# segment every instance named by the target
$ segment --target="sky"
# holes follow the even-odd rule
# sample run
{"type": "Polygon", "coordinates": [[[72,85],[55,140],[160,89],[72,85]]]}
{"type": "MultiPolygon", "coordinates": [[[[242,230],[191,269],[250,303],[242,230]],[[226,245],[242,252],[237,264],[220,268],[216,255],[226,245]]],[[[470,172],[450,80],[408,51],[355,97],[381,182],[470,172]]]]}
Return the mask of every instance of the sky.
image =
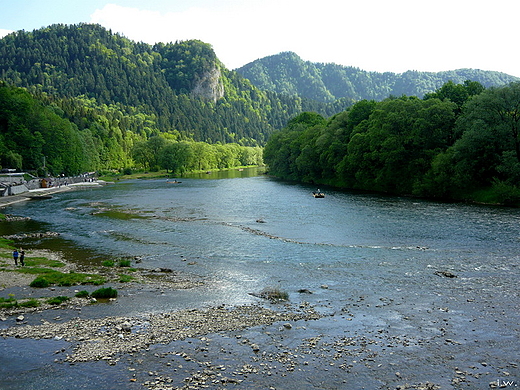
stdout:
{"type": "Polygon", "coordinates": [[[520,10],[520,0],[236,0],[0,0],[0,36],[19,30],[30,31],[53,24],[97,23],[132,40],[150,43],[197,39],[211,44],[218,58],[228,69],[235,69],[260,58],[286,51],[293,51],[306,61],[338,64],[357,67],[369,71],[402,73],[408,70],[429,71],[434,72],[464,68],[500,71],[520,78],[518,17],[520,10]]]}

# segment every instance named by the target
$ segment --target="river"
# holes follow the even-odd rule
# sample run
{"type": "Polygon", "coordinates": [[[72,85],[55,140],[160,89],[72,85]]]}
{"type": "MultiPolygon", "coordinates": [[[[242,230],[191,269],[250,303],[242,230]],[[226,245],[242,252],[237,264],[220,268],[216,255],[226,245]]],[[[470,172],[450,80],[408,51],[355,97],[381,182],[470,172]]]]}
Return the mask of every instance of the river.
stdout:
{"type": "MultiPolygon", "coordinates": [[[[56,194],[52,200],[33,201],[11,206],[4,212],[32,218],[3,226],[0,234],[36,231],[55,231],[61,233],[59,238],[25,241],[23,246],[51,248],[78,262],[100,264],[105,258],[142,257],[141,267],[152,268],[162,267],[197,276],[206,282],[203,287],[190,290],[162,291],[158,296],[143,293],[121,298],[123,304],[107,306],[98,312],[107,315],[135,315],[188,308],[256,303],[262,301],[250,294],[271,287],[286,291],[292,303],[308,302],[327,317],[304,326],[285,348],[295,348],[296,340],[319,336],[326,338],[329,346],[346,336],[373,340],[374,348],[364,347],[362,359],[351,358],[349,370],[332,364],[324,372],[322,364],[307,363],[307,376],[300,374],[284,379],[252,379],[248,388],[266,388],[267,383],[278,389],[307,388],[333,389],[368,388],[393,388],[400,383],[436,383],[442,388],[488,388],[493,381],[520,381],[518,366],[519,335],[520,213],[518,209],[467,204],[434,202],[402,197],[393,197],[323,188],[325,199],[315,199],[311,194],[315,187],[278,180],[249,170],[221,174],[212,173],[180,178],[178,185],[162,180],[130,180],[98,188],[56,194]],[[389,347],[375,341],[385,338],[389,347]]],[[[86,363],[79,372],[86,376],[91,367],[86,363]]]]}

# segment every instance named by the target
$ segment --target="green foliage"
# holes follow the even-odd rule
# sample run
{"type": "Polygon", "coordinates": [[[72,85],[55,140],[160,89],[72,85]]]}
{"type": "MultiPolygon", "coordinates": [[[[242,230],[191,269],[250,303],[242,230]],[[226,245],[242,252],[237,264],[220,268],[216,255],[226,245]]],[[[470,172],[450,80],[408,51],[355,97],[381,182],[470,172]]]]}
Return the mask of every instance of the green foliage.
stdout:
{"type": "Polygon", "coordinates": [[[149,169],[156,168],[156,170],[161,169],[180,175],[190,171],[195,171],[217,169],[225,169],[239,166],[258,165],[263,165],[262,148],[258,147],[244,146],[234,143],[212,145],[203,142],[183,141],[176,141],[166,140],[161,137],[154,137],[147,141],[136,145],[134,152],[134,159],[142,164],[142,168],[149,169]],[[163,139],[159,143],[155,138],[163,139]]]}
{"type": "Polygon", "coordinates": [[[120,259],[118,264],[120,268],[121,267],[130,267],[131,265],[131,261],[127,259],[120,259]]]}
{"type": "Polygon", "coordinates": [[[266,287],[259,293],[254,295],[270,301],[274,303],[289,300],[289,294],[285,291],[284,291],[277,287],[266,287]]]}
{"type": "Polygon", "coordinates": [[[289,118],[305,110],[315,110],[328,116],[344,108],[348,102],[340,101],[326,104],[294,96],[283,96],[261,91],[235,72],[227,70],[218,60],[210,45],[194,40],[152,46],[133,42],[109,31],[98,25],[80,24],[76,25],[55,25],[30,32],[20,31],[0,38],[0,75],[5,84],[0,85],[0,162],[1,166],[34,171],[41,175],[48,173],[73,175],[87,171],[131,168],[136,165],[155,171],[161,163],[171,170],[184,170],[183,166],[171,165],[172,158],[151,153],[145,146],[148,140],[190,141],[225,144],[230,143],[255,147],[265,144],[269,134],[285,125],[289,118]]]}
{"type": "Polygon", "coordinates": [[[70,300],[70,298],[66,296],[58,296],[50,298],[45,301],[49,304],[54,305],[59,305],[66,301],[70,300]]]}
{"type": "Polygon", "coordinates": [[[18,303],[18,306],[26,308],[35,308],[41,306],[41,305],[40,301],[34,298],[32,298],[18,303]]]}
{"type": "MultiPolygon", "coordinates": [[[[411,71],[400,74],[389,72],[381,73],[364,71],[358,68],[331,64],[315,63],[304,61],[293,52],[284,52],[279,54],[262,58],[252,62],[236,70],[260,89],[287,95],[296,95],[322,102],[331,102],[337,99],[344,99],[349,102],[364,100],[382,100],[392,96],[411,95],[421,97],[438,89],[450,81],[457,84],[463,83],[467,80],[476,80],[486,87],[504,85],[514,81],[518,81],[518,78],[497,72],[472,69],[463,69],[435,73],[411,71]]],[[[469,93],[473,95],[480,93],[477,85],[463,85],[463,95],[469,93]]],[[[465,97],[460,96],[461,100],[452,98],[453,103],[460,104],[465,97]]],[[[449,84],[441,94],[451,91],[449,84]]],[[[450,99],[455,96],[449,92],[450,99]]]]}
{"type": "Polygon", "coordinates": [[[117,290],[110,287],[106,287],[108,288],[101,288],[94,291],[91,295],[92,297],[97,299],[102,298],[100,299],[116,298],[118,294],[117,290]]]}
{"type": "Polygon", "coordinates": [[[9,309],[17,307],[30,308],[38,307],[40,306],[40,302],[36,299],[33,298],[29,299],[23,300],[20,302],[19,301],[15,299],[13,294],[10,294],[9,298],[4,298],[0,297],[0,309],[9,309]]]}
{"type": "Polygon", "coordinates": [[[9,309],[17,306],[18,304],[17,300],[13,297],[15,296],[9,296],[9,298],[6,298],[0,297],[0,308],[5,309],[9,309]]]}
{"type": "Polygon", "coordinates": [[[16,272],[32,274],[40,274],[31,282],[30,286],[44,288],[51,285],[62,286],[70,286],[86,284],[100,285],[104,283],[105,279],[101,276],[93,274],[78,273],[72,272],[68,273],[64,273],[43,268],[35,268],[23,267],[16,272]]]}
{"type": "Polygon", "coordinates": [[[113,260],[105,260],[102,262],[102,266],[107,267],[113,267],[115,265],[115,261],[113,260]]]}
{"type": "Polygon", "coordinates": [[[128,275],[120,275],[119,282],[122,283],[126,283],[130,282],[135,279],[132,276],[128,275]]]}
{"type": "Polygon", "coordinates": [[[65,264],[64,263],[57,260],[53,260],[42,257],[33,257],[29,258],[26,258],[25,263],[27,267],[35,267],[42,266],[54,268],[60,268],[65,266],[65,264]]]}
{"type": "Polygon", "coordinates": [[[264,158],[272,174],[289,179],[328,184],[342,187],[401,194],[475,200],[506,204],[519,204],[520,197],[520,82],[485,90],[477,83],[467,81],[461,87],[449,83],[438,91],[422,99],[404,96],[379,102],[361,101],[326,122],[320,120],[313,114],[303,114],[291,120],[283,130],[272,135],[264,150],[264,158]]]}
{"type": "MultiPolygon", "coordinates": [[[[11,240],[4,238],[0,237],[0,248],[5,249],[13,249],[14,247],[14,242],[11,240]]],[[[5,220],[5,215],[4,218],[5,220]]]]}
{"type": "Polygon", "coordinates": [[[78,292],[75,295],[75,297],[80,298],[88,298],[90,296],[89,292],[85,290],[82,290],[78,292]]]}
{"type": "Polygon", "coordinates": [[[39,288],[45,288],[50,286],[50,283],[46,278],[42,276],[39,276],[36,278],[30,283],[30,287],[39,288]]]}
{"type": "MultiPolygon", "coordinates": [[[[43,175],[48,173],[73,175],[87,171],[105,171],[138,168],[149,170],[167,169],[173,172],[227,168],[236,165],[255,165],[262,159],[258,150],[275,130],[283,128],[289,120],[303,112],[313,112],[328,118],[344,110],[354,102],[364,99],[382,100],[392,95],[421,95],[433,92],[449,79],[458,84],[468,79],[478,80],[483,86],[500,85],[513,81],[511,77],[500,73],[469,70],[436,73],[406,72],[400,75],[389,73],[380,74],[332,64],[315,64],[303,61],[291,52],[256,61],[237,72],[226,69],[217,58],[210,45],[197,40],[155,45],[134,42],[99,26],[90,24],[64,25],[59,24],[29,32],[21,31],[10,34],[0,40],[0,165],[34,172],[43,175]]],[[[336,115],[323,133],[319,128],[323,124],[305,122],[297,125],[308,128],[297,142],[283,147],[294,169],[290,177],[304,176],[307,181],[319,176],[334,182],[337,170],[347,173],[350,165],[342,156],[354,132],[358,135],[355,147],[365,146],[378,130],[364,128],[375,103],[368,100],[347,115],[336,115]],[[321,150],[313,150],[311,142],[321,150]],[[296,152],[301,145],[305,151],[296,152]]],[[[455,114],[459,115],[463,102],[480,92],[478,83],[469,82],[463,85],[449,84],[428,99],[458,104],[455,114]]],[[[500,157],[503,172],[513,169],[505,155],[500,157]]],[[[362,173],[363,179],[376,180],[362,173]]],[[[344,174],[339,180],[351,180],[344,174]]]]}
{"type": "Polygon", "coordinates": [[[440,88],[436,91],[431,93],[425,94],[424,99],[428,99],[435,98],[442,100],[449,100],[456,104],[460,110],[469,98],[473,96],[478,95],[484,91],[484,86],[478,82],[466,80],[463,84],[455,84],[451,79],[440,88]]]}
{"type": "Polygon", "coordinates": [[[162,60],[161,64],[165,74],[166,79],[172,88],[180,93],[187,93],[191,92],[197,83],[203,78],[205,74],[212,71],[215,67],[217,60],[215,53],[210,45],[198,40],[192,40],[177,42],[174,44],[158,44],[153,48],[161,54],[162,60]]]}

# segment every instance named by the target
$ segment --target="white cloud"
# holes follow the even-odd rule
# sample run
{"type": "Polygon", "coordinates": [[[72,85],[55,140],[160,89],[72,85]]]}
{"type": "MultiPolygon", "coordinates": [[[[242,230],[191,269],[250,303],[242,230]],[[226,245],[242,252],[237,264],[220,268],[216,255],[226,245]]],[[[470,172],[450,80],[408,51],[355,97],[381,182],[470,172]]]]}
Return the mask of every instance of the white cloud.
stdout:
{"type": "Polygon", "coordinates": [[[12,30],[0,29],[0,38],[1,38],[13,32],[12,30]]]}
{"type": "Polygon", "coordinates": [[[294,51],[304,59],[316,62],[331,62],[359,67],[366,70],[402,72],[411,69],[426,71],[449,70],[464,67],[503,71],[520,77],[520,68],[515,58],[516,17],[520,12],[520,3],[516,0],[495,0],[492,7],[486,3],[469,0],[439,0],[433,1],[401,0],[375,0],[368,2],[349,0],[322,0],[318,3],[314,0],[265,0],[231,1],[214,2],[210,6],[185,8],[176,12],[159,12],[110,4],[92,14],[91,20],[135,40],[150,43],[192,39],[198,39],[211,44],[220,60],[229,68],[233,69],[256,59],[284,51],[294,51]]]}

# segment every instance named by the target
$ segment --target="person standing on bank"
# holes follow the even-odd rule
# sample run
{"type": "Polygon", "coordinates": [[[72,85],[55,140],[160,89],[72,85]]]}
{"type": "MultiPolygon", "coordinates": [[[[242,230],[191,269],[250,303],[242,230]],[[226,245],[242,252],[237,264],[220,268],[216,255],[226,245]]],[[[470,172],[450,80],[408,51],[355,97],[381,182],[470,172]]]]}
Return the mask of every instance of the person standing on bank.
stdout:
{"type": "Polygon", "coordinates": [[[24,250],[21,250],[20,253],[20,262],[21,266],[22,266],[26,265],[24,263],[25,254],[24,250]]]}
{"type": "Polygon", "coordinates": [[[19,253],[17,249],[16,248],[13,252],[13,258],[15,262],[16,267],[18,265],[18,261],[19,253]]]}

